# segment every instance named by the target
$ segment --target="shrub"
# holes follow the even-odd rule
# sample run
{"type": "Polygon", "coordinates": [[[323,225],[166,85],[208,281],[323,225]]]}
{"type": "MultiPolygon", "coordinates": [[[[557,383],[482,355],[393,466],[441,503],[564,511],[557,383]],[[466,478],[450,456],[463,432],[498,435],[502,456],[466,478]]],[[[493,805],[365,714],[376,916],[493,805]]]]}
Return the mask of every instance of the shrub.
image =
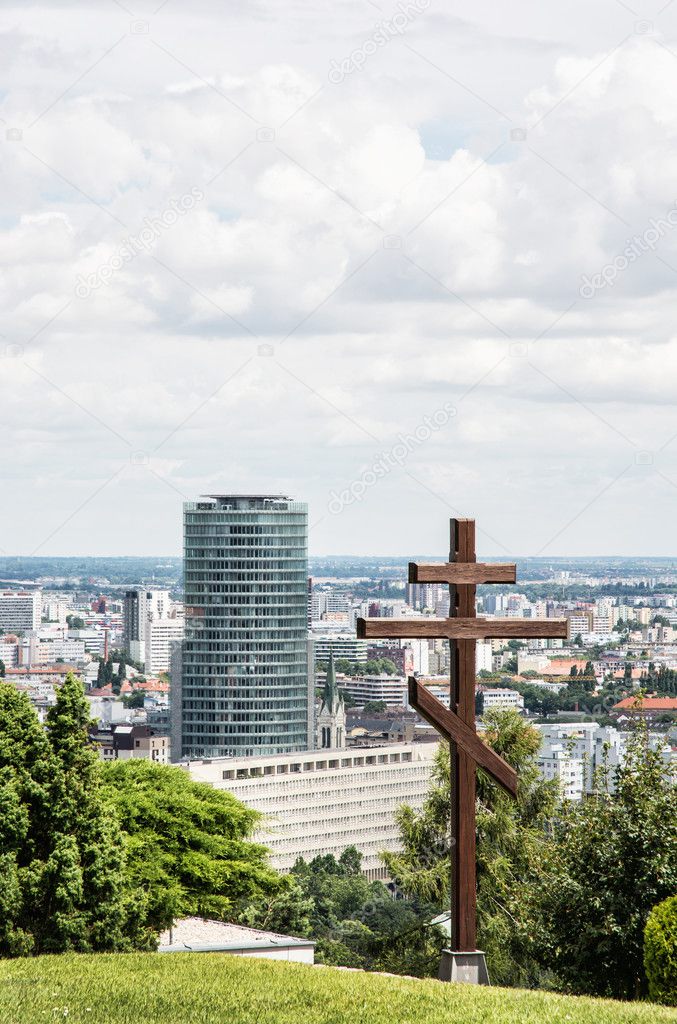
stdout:
{"type": "Polygon", "coordinates": [[[644,938],[644,963],[649,986],[649,992],[651,1000],[669,1005],[677,1005],[677,894],[663,901],[653,908],[647,920],[644,938]]]}

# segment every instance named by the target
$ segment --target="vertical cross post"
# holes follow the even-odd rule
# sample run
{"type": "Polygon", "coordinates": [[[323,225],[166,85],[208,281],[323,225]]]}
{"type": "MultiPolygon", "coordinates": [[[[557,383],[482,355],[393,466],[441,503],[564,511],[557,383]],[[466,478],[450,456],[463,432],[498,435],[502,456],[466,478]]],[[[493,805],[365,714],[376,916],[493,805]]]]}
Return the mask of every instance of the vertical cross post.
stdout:
{"type": "MultiPolygon", "coordinates": [[[[456,789],[452,796],[451,851],[451,928],[452,948],[460,952],[476,950],[476,893],[475,816],[476,784],[475,765],[470,755],[451,742],[450,749],[452,787],[456,789]]],[[[450,640],[450,707],[466,725],[474,729],[475,723],[475,640],[450,640]]],[[[476,561],[474,519],[451,519],[450,562],[472,563],[476,561]]],[[[450,583],[450,617],[476,618],[476,586],[469,584],[458,586],[450,583]]]]}

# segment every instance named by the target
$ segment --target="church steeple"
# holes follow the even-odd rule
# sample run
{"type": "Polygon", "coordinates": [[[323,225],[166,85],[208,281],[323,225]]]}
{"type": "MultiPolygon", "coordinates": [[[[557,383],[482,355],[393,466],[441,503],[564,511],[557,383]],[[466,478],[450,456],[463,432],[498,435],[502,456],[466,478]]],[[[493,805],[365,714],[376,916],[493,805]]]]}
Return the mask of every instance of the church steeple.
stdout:
{"type": "Polygon", "coordinates": [[[336,682],[336,678],[333,651],[330,652],[320,708],[317,718],[316,747],[322,749],[335,749],[345,747],[346,743],[345,729],[346,719],[344,700],[336,682]]]}
{"type": "Polygon", "coordinates": [[[333,714],[343,702],[343,697],[337,686],[334,662],[333,650],[330,650],[329,660],[326,675],[322,701],[323,706],[329,714],[333,714]]]}

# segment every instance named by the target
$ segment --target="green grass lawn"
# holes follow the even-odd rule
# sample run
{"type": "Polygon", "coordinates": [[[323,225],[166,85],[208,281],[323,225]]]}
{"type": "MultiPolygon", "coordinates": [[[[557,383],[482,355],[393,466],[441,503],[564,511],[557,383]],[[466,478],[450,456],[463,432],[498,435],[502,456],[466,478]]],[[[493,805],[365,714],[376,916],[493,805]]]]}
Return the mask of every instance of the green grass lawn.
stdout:
{"type": "Polygon", "coordinates": [[[443,1024],[665,1024],[677,1021],[677,1011],[648,1004],[628,1004],[531,992],[411,980],[215,954],[150,954],[65,956],[3,961],[0,965],[0,1021],[4,1024],[34,1024],[61,1021],[95,1024],[443,1024]]]}

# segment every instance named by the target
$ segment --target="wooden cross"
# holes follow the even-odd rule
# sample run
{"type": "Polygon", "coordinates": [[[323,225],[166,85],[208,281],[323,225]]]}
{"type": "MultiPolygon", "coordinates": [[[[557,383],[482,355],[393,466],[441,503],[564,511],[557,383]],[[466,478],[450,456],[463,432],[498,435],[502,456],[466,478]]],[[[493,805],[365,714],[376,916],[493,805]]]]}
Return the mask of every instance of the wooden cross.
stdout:
{"type": "Polygon", "coordinates": [[[409,583],[447,583],[450,589],[450,610],[448,619],[357,619],[357,636],[361,638],[447,638],[450,642],[451,683],[449,710],[422,684],[413,677],[408,679],[409,703],[425,719],[447,738],[450,744],[452,796],[452,836],[451,921],[452,949],[458,952],[476,951],[476,766],[481,766],[514,798],[517,793],[517,772],[477,736],[475,725],[475,644],[477,640],[517,638],[567,638],[567,621],[562,619],[530,620],[510,618],[477,618],[475,605],[477,584],[515,583],[516,565],[503,563],[477,563],[475,548],[475,521],[470,519],[452,519],[449,563],[409,564],[409,583]]]}

